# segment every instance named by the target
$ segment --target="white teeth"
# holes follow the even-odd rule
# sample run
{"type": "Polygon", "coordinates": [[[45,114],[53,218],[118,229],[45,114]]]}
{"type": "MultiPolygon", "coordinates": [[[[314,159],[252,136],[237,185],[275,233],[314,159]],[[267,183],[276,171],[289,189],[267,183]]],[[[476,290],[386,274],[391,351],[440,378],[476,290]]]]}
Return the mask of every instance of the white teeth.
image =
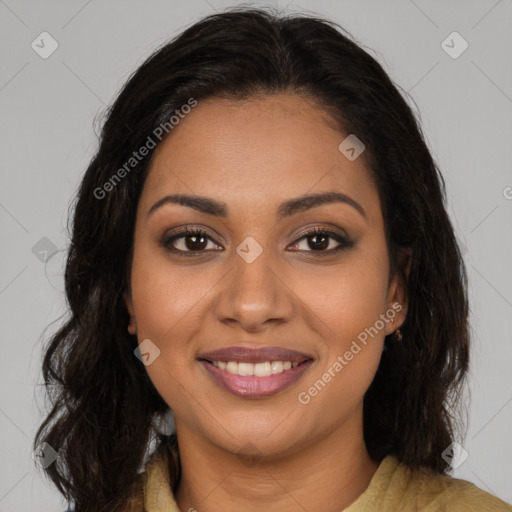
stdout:
{"type": "Polygon", "coordinates": [[[258,377],[270,376],[271,374],[271,363],[269,362],[264,362],[260,363],[254,364],[254,370],[253,374],[258,377]]]}
{"type": "Polygon", "coordinates": [[[239,363],[238,364],[238,371],[239,375],[246,376],[250,376],[254,375],[254,364],[250,363],[241,362],[239,363]]]}
{"type": "Polygon", "coordinates": [[[271,373],[274,374],[281,373],[283,370],[283,362],[279,361],[273,361],[271,364],[271,373]]]}
{"type": "Polygon", "coordinates": [[[284,370],[288,370],[299,365],[299,363],[295,362],[293,363],[289,361],[269,361],[257,363],[252,363],[229,361],[230,362],[220,361],[213,361],[213,365],[232,374],[244,376],[250,376],[265,377],[283,372],[284,370]]]}
{"type": "Polygon", "coordinates": [[[238,374],[238,364],[239,363],[230,361],[230,362],[227,363],[226,367],[226,371],[230,373],[237,374],[238,374]]]}

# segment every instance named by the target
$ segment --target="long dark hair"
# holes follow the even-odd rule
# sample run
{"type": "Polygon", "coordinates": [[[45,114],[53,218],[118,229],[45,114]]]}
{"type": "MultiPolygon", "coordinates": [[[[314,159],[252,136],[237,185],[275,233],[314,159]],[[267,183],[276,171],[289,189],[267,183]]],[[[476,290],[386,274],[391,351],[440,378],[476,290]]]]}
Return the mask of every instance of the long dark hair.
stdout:
{"type": "MultiPolygon", "coordinates": [[[[67,500],[73,501],[77,511],[120,511],[127,504],[147,456],[170,449],[173,454],[170,472],[174,492],[181,476],[176,436],[162,436],[155,430],[153,421],[169,409],[153,386],[142,363],[134,355],[138,340],[127,332],[129,318],[122,295],[127,290],[137,204],[154,149],[134,165],[126,166],[134,151],[144,145],[184,105],[210,97],[242,99],[255,94],[296,93],[317,101],[345,134],[357,134],[367,147],[363,155],[379,190],[392,269],[398,271],[397,255],[400,248],[411,248],[413,256],[407,283],[409,310],[402,328],[403,342],[387,341],[378,371],[364,398],[364,436],[370,456],[378,462],[391,453],[412,469],[424,465],[444,474],[449,467],[441,455],[454,439],[458,421],[457,411],[468,365],[469,339],[466,271],[445,206],[445,183],[425,143],[419,120],[381,66],[346,31],[331,21],[308,15],[281,15],[269,10],[237,8],[201,19],[172,41],[160,47],[133,73],[106,114],[97,151],[86,171],[77,194],[69,252],[65,272],[65,287],[70,316],[49,341],[42,366],[44,381],[53,406],[35,436],[34,447],[45,441],[60,455],[45,471],[67,500]]],[[[172,134],[171,122],[164,134],[172,134]]]]}

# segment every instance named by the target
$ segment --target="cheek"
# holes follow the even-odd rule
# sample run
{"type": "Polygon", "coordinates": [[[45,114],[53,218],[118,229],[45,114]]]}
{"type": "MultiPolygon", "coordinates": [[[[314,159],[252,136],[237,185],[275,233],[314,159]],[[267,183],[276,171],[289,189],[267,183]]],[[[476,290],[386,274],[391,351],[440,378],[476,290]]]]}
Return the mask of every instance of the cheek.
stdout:
{"type": "Polygon", "coordinates": [[[156,250],[151,250],[141,247],[139,251],[135,251],[132,266],[132,296],[137,325],[137,336],[140,344],[144,339],[150,339],[158,348],[159,354],[152,363],[145,367],[150,379],[158,392],[170,407],[176,411],[186,410],[188,396],[183,390],[193,391],[190,380],[190,366],[195,362],[192,353],[193,348],[186,341],[194,338],[194,333],[199,329],[201,321],[200,309],[198,305],[205,294],[205,280],[191,279],[183,272],[173,268],[163,257],[156,254],[156,250]]]}
{"type": "Polygon", "coordinates": [[[376,243],[372,250],[359,251],[346,258],[342,264],[330,268],[298,280],[294,290],[307,306],[304,311],[311,310],[315,314],[310,316],[310,329],[318,332],[321,341],[320,354],[322,361],[307,383],[308,389],[301,390],[306,393],[305,400],[311,399],[320,409],[332,400],[340,404],[340,408],[330,410],[327,414],[336,417],[355,407],[362,399],[373,379],[379,365],[382,352],[385,333],[380,315],[385,312],[387,297],[387,283],[388,279],[387,258],[375,258],[372,254],[383,254],[376,243]]]}
{"type": "Polygon", "coordinates": [[[205,295],[205,290],[210,289],[214,286],[214,279],[210,285],[208,278],[208,273],[204,273],[198,278],[198,270],[192,270],[192,266],[180,268],[172,265],[158,248],[151,248],[150,241],[144,241],[135,251],[133,260],[131,277],[133,302],[135,310],[139,335],[153,339],[164,347],[170,339],[180,339],[175,333],[187,328],[192,329],[197,325],[197,306],[205,295]]]}
{"type": "Polygon", "coordinates": [[[382,354],[384,335],[384,329],[373,330],[381,315],[385,310],[387,283],[387,276],[378,265],[367,265],[360,259],[360,264],[341,268],[325,279],[316,280],[316,286],[302,284],[302,289],[296,293],[303,298],[307,298],[306,304],[314,313],[310,318],[310,328],[320,333],[321,345],[319,351],[321,360],[317,368],[307,380],[298,397],[300,403],[312,408],[308,410],[321,416],[326,424],[339,422],[360,404],[377,371],[382,354]]]}
{"type": "Polygon", "coordinates": [[[206,280],[188,279],[187,273],[173,268],[157,250],[141,244],[134,253],[131,276],[132,297],[137,325],[137,335],[139,343],[146,339],[150,339],[160,351],[158,357],[149,365],[145,367],[150,378],[158,391],[169,404],[182,394],[182,387],[187,381],[187,376],[194,361],[192,354],[193,349],[187,341],[194,338],[195,331],[200,328],[201,318],[199,305],[205,294],[206,280]]]}
{"type": "Polygon", "coordinates": [[[388,277],[386,261],[379,261],[361,252],[352,255],[341,264],[336,266],[301,274],[298,278],[293,290],[307,305],[323,323],[326,329],[322,332],[327,339],[337,338],[342,342],[355,337],[365,329],[373,326],[380,316],[385,310],[387,302],[387,283],[388,277]]]}

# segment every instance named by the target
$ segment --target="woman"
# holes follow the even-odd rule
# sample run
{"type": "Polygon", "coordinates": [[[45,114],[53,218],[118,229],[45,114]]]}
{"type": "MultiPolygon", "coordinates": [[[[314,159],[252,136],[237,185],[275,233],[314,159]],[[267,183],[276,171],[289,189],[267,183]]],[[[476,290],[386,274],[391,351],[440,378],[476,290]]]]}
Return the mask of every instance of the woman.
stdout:
{"type": "Polygon", "coordinates": [[[107,115],[98,152],[87,170],[79,190],[65,278],[71,316],[47,347],[42,370],[55,405],[38,432],[35,447],[45,442],[60,454],[45,470],[76,511],[278,511],[512,510],[506,503],[469,483],[447,475],[462,450],[456,439],[454,415],[468,366],[469,340],[466,272],[444,204],[444,182],[424,142],[419,122],[380,65],[331,22],[304,16],[279,17],[265,11],[237,9],[205,18],[156,51],[130,78],[107,115]],[[176,429],[162,432],[160,422],[171,411],[176,429]]]}

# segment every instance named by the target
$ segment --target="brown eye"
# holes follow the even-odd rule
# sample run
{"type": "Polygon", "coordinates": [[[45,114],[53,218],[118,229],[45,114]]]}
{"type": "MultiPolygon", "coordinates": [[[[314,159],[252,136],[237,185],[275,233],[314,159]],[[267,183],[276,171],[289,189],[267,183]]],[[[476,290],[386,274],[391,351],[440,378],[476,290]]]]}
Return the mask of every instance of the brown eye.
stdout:
{"type": "Polygon", "coordinates": [[[303,240],[307,240],[307,247],[310,249],[299,249],[308,252],[313,252],[331,254],[344,249],[347,249],[354,246],[354,242],[339,234],[334,232],[319,228],[315,228],[305,233],[295,242],[294,246],[296,246],[303,240]],[[333,247],[332,241],[335,242],[333,247]]]}
{"type": "Polygon", "coordinates": [[[307,237],[309,243],[309,247],[315,250],[327,249],[329,245],[329,242],[330,238],[328,235],[320,234],[316,234],[308,237],[307,237]]]}
{"type": "MultiPolygon", "coordinates": [[[[166,237],[160,242],[164,249],[175,254],[186,256],[198,256],[206,252],[210,252],[218,246],[208,232],[199,228],[188,228],[166,237]],[[210,241],[214,247],[207,248],[210,241]]],[[[353,247],[356,244],[343,236],[335,232],[319,228],[315,228],[306,232],[295,242],[294,246],[297,247],[302,240],[307,240],[307,248],[297,250],[300,251],[316,253],[320,256],[333,254],[341,250],[353,247]]]]}
{"type": "Polygon", "coordinates": [[[204,235],[193,234],[182,237],[186,243],[184,244],[188,250],[205,250],[207,243],[207,239],[204,235]]]}
{"type": "Polygon", "coordinates": [[[192,255],[186,253],[201,253],[206,251],[208,246],[208,242],[211,242],[215,245],[209,233],[199,228],[188,228],[165,238],[160,242],[166,250],[176,253],[181,253],[187,256],[192,255]]]}

